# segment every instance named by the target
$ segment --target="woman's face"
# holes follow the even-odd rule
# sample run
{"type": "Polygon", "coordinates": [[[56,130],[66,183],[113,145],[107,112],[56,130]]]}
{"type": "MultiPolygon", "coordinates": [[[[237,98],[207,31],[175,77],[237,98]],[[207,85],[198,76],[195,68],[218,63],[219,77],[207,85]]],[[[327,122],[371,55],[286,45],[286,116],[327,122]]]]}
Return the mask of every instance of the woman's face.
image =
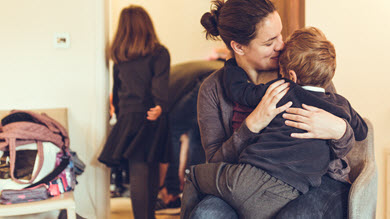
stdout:
{"type": "Polygon", "coordinates": [[[267,16],[263,21],[258,23],[257,30],[257,35],[248,45],[243,47],[245,54],[243,58],[246,59],[246,63],[249,65],[248,67],[258,71],[278,69],[278,62],[280,51],[283,49],[284,45],[281,33],[282,27],[281,19],[279,15],[276,11],[267,16]]]}

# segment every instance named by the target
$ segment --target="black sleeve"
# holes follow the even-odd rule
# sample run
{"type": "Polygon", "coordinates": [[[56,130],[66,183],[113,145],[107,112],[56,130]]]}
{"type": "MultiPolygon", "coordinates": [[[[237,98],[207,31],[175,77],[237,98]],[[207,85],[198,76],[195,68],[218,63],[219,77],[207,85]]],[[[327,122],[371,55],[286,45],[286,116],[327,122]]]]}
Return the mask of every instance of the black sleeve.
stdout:
{"type": "Polygon", "coordinates": [[[269,85],[263,84],[255,85],[249,82],[246,74],[242,71],[231,72],[225,71],[223,75],[223,82],[227,96],[231,101],[239,103],[239,104],[251,107],[256,107],[261,100],[265,93],[269,85]]]}
{"type": "Polygon", "coordinates": [[[160,49],[153,61],[153,74],[151,91],[155,105],[160,105],[162,109],[163,113],[167,111],[168,101],[168,86],[169,82],[170,60],[170,55],[168,51],[164,46],[162,49],[160,49]]]}
{"type": "Polygon", "coordinates": [[[349,122],[354,132],[355,139],[358,141],[362,141],[363,140],[367,137],[368,129],[367,125],[364,120],[352,107],[349,102],[348,102],[350,110],[351,120],[349,122]]]}
{"type": "Polygon", "coordinates": [[[115,64],[113,68],[113,100],[112,98],[114,109],[115,107],[115,113],[118,117],[119,115],[119,101],[118,92],[120,85],[119,74],[119,70],[117,65],[115,64]]]}

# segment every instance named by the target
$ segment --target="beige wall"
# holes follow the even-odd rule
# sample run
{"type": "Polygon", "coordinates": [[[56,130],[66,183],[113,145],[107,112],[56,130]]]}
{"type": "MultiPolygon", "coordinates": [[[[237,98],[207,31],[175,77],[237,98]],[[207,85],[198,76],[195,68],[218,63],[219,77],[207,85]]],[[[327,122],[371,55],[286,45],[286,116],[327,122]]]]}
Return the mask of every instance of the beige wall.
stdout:
{"type": "Polygon", "coordinates": [[[356,0],[334,0],[322,1],[306,0],[306,25],[319,27],[335,45],[337,56],[337,68],[334,80],[338,92],[348,98],[354,107],[361,115],[368,118],[373,122],[375,135],[374,134],[376,158],[379,172],[379,183],[377,213],[377,218],[385,218],[385,164],[384,153],[386,148],[390,148],[389,128],[390,120],[390,88],[389,84],[390,78],[390,71],[388,66],[390,59],[389,50],[390,52],[390,1],[384,0],[374,0],[370,1],[356,0]]]}
{"type": "Polygon", "coordinates": [[[0,109],[20,109],[66,107],[69,109],[69,125],[71,144],[71,149],[75,150],[88,166],[84,174],[78,178],[79,184],[76,189],[77,212],[81,215],[88,218],[106,218],[108,190],[108,179],[107,172],[95,163],[96,154],[104,139],[107,110],[107,87],[108,76],[104,58],[104,48],[106,35],[105,22],[105,11],[107,0],[69,0],[65,1],[55,0],[41,0],[37,1],[25,0],[18,1],[0,1],[0,90],[1,97],[0,109]],[[54,32],[69,32],[71,37],[71,47],[67,49],[54,49],[54,32]]]}
{"type": "Polygon", "coordinates": [[[200,23],[201,16],[210,9],[210,0],[166,0],[162,1],[150,0],[125,0],[119,1],[111,0],[111,16],[110,39],[112,39],[112,35],[115,33],[120,13],[123,7],[126,7],[131,4],[141,5],[149,12],[160,40],[168,49],[170,51],[172,65],[184,61],[204,59],[209,57],[215,47],[221,47],[224,45],[220,42],[210,41],[206,41],[205,38],[204,30],[200,23]]]}
{"type": "MultiPolygon", "coordinates": [[[[77,212],[88,218],[106,218],[107,200],[107,172],[99,165],[95,163],[96,155],[104,140],[107,110],[106,106],[107,94],[107,76],[103,53],[106,33],[113,33],[121,8],[131,3],[143,5],[150,13],[161,41],[171,50],[172,64],[195,59],[203,59],[209,56],[213,48],[222,45],[214,42],[206,41],[199,22],[201,15],[210,8],[210,1],[171,0],[163,1],[142,0],[132,1],[128,0],[116,1],[102,0],[69,0],[65,1],[53,0],[32,1],[28,0],[0,1],[0,60],[1,98],[0,109],[69,107],[69,125],[72,149],[76,150],[88,166],[85,173],[78,179],[80,183],[76,189],[77,212]],[[55,32],[69,32],[71,36],[71,49],[53,49],[53,36],[55,32]],[[110,19],[110,31],[105,29],[105,23],[110,19]],[[111,9],[109,19],[105,20],[107,9],[111,9]]],[[[385,173],[384,148],[390,148],[390,142],[387,132],[390,121],[390,105],[389,98],[390,88],[387,84],[390,79],[390,73],[386,65],[389,61],[390,41],[390,1],[384,0],[363,1],[339,0],[317,1],[306,1],[306,24],[321,28],[336,47],[338,58],[338,68],[334,81],[339,93],[347,97],[358,111],[373,122],[375,130],[375,141],[377,160],[380,177],[378,208],[378,218],[384,218],[385,194],[384,179],[385,173]]]]}

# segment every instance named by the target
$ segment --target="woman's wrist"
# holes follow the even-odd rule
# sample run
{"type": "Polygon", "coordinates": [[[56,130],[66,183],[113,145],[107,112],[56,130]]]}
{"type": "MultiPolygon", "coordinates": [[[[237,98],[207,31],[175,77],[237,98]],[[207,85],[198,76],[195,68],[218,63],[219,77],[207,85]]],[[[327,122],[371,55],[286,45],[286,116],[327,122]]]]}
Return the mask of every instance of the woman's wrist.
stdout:
{"type": "Polygon", "coordinates": [[[255,133],[259,133],[265,126],[258,122],[259,120],[255,118],[250,114],[244,121],[247,127],[251,132],[255,133]]]}
{"type": "Polygon", "coordinates": [[[346,121],[343,119],[337,117],[338,119],[338,124],[334,126],[332,127],[334,127],[332,131],[333,131],[333,136],[332,140],[337,140],[341,139],[344,135],[346,131],[347,127],[346,121]]]}

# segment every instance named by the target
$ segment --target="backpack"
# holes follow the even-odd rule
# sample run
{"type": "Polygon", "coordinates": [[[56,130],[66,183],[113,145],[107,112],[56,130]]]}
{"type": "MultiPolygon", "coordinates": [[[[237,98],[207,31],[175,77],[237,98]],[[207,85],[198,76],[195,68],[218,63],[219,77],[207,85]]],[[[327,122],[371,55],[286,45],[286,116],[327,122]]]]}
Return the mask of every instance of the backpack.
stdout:
{"type": "MultiPolygon", "coordinates": [[[[37,177],[42,167],[44,159],[43,152],[43,142],[51,142],[63,151],[63,154],[69,154],[69,139],[67,131],[60,123],[43,113],[40,114],[29,111],[12,110],[10,114],[5,117],[1,120],[0,131],[0,150],[9,153],[9,173],[12,180],[20,184],[31,184],[37,177]],[[15,177],[16,147],[23,145],[29,144],[36,143],[37,145],[37,156],[39,160],[37,170],[33,173],[30,180],[26,181],[22,181],[15,177]]],[[[67,163],[69,163],[69,159],[67,159],[67,163]]],[[[64,161],[63,165],[67,165],[64,161]]]]}

